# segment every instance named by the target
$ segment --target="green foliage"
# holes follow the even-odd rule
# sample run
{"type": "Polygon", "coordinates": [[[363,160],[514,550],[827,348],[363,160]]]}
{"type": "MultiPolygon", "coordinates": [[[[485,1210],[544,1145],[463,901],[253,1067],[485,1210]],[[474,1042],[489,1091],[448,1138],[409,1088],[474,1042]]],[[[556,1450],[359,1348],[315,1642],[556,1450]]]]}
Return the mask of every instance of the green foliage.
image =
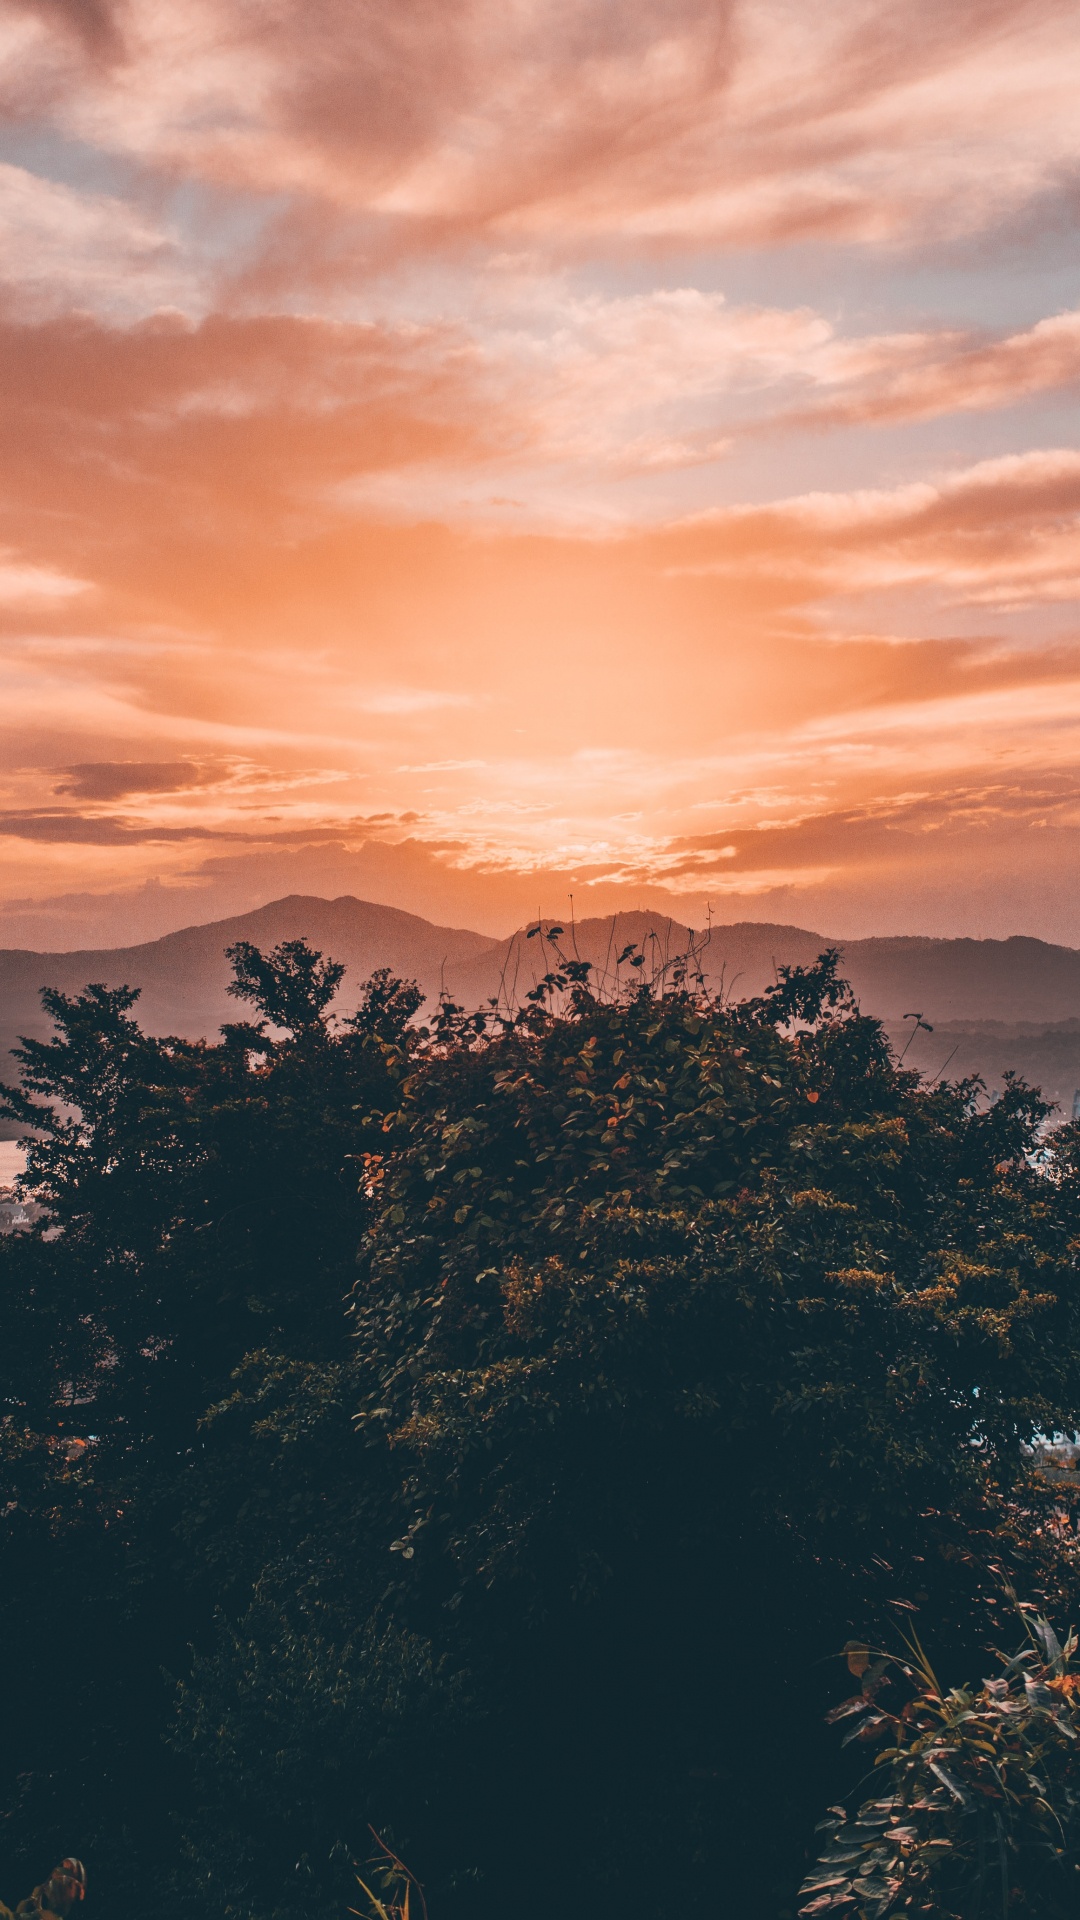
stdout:
{"type": "Polygon", "coordinates": [[[970,1088],[925,1088],[893,1067],[879,1027],[854,1010],[830,961],[810,974],[793,973],[761,1001],[709,1010],[683,994],[600,1005],[581,996],[572,1018],[446,1051],[402,1084],[402,1105],[383,1119],[388,1152],[366,1163],[374,1213],[353,1310],[371,1383],[362,1409],[366,1428],[387,1431],[411,1470],[418,1517],[410,1541],[438,1537],[459,1580],[551,1578],[554,1553],[569,1585],[595,1581],[611,1530],[641,1531],[646,1486],[701,1473],[701,1526],[710,1527],[707,1481],[737,1476],[743,1493],[833,1562],[859,1563],[869,1548],[919,1534],[911,1502],[957,1505],[1020,1467],[1019,1440],[1071,1408],[1077,1390],[1072,1181],[1031,1164],[1044,1105],[1019,1086],[981,1112],[970,1088]],[[603,1473],[599,1457],[647,1454],[649,1472],[603,1473]],[[445,1487],[454,1491],[450,1524],[425,1516],[445,1504],[445,1487]],[[545,1543],[531,1559],[524,1544],[534,1529],[545,1543]]]}
{"type": "Polygon", "coordinates": [[[369,1878],[374,1881],[379,1889],[377,1893],[358,1875],[358,1882],[367,1903],[362,1920],[410,1920],[413,1914],[417,1920],[427,1920],[427,1910],[422,1889],[408,1868],[372,1830],[378,1850],[368,1870],[369,1878]]]}
{"type": "Polygon", "coordinates": [[[978,1915],[1029,1914],[1052,1920],[1075,1914],[1080,1857],[1080,1672],[1076,1670],[1077,1635],[1070,1631],[1063,1647],[1044,1616],[1028,1623],[1028,1644],[1010,1658],[999,1656],[1001,1672],[978,1686],[943,1690],[916,1639],[911,1640],[909,1660],[870,1659],[863,1648],[849,1653],[849,1665],[862,1674],[862,1690],[832,1711],[830,1722],[851,1722],[843,1744],[888,1741],[876,1762],[878,1791],[852,1814],[837,1806],[819,1826],[829,1836],[819,1864],[804,1882],[801,1915],[883,1920],[903,1912],[940,1920],[974,1920],[978,1915]],[[912,1684],[912,1695],[898,1712],[888,1712],[880,1697],[892,1670],[912,1684]]]}
{"type": "MultiPolygon", "coordinates": [[[[142,1035],[127,991],[50,997],[56,1038],[28,1044],[6,1109],[37,1130],[30,1174],[48,1210],[41,1230],[0,1243],[0,1384],[8,1494],[0,1525],[20,1578],[0,1594],[0,1687],[11,1711],[2,1795],[15,1865],[74,1816],[118,1920],[152,1865],[171,1913],[290,1920],[352,1904],[369,1822],[420,1873],[442,1918],[548,1914],[571,1884],[597,1915],[665,1916],[678,1859],[680,1913],[714,1913],[717,1885],[744,1920],[775,1920],[798,1881],[823,1781],[846,1784],[818,1723],[837,1624],[883,1638],[898,1596],[948,1622],[943,1657],[965,1658],[1001,1620],[1001,1567],[1049,1608],[1070,1604],[1074,1563],[1023,1450],[1035,1434],[1080,1425],[1080,1165],[1073,1128],[1044,1141],[1045,1103],[1017,1082],[990,1106],[974,1085],[927,1087],[894,1064],[879,1024],[859,1014],[830,954],[744,1004],[709,1002],[688,961],[650,976],[642,954],[626,955],[632,986],[605,999],[549,932],[550,973],[516,1014],[442,1007],[425,1028],[416,989],[377,974],[350,1020],[327,1017],[341,971],[304,947],[235,951],[236,990],[261,1016],[200,1047],[142,1035]]],[[[388,1911],[417,1895],[365,1878],[388,1911]]]]}
{"type": "MultiPolygon", "coordinates": [[[[367,1144],[360,1115],[381,1102],[420,1041],[410,1025],[420,994],[382,974],[369,983],[355,1016],[332,1035],[308,1022],[274,1040],[255,1028],[229,1027],[216,1047],[145,1037],[132,1016],[135,993],[92,986],[82,995],[45,994],[56,1036],[22,1043],[20,1086],[4,1090],[4,1112],[31,1127],[28,1181],[46,1211],[37,1231],[0,1240],[0,1523],[7,1564],[21,1570],[0,1589],[0,1693],[5,1705],[0,1846],[15,1878],[77,1826],[113,1907],[127,1879],[177,1855],[169,1811],[183,1800],[182,1774],[166,1746],[176,1674],[190,1666],[190,1647],[212,1636],[214,1613],[240,1586],[240,1613],[269,1557],[276,1518],[258,1492],[266,1483],[242,1436],[222,1417],[231,1448],[202,1424],[209,1410],[237,1391],[233,1376],[258,1352],[270,1376],[316,1370],[327,1385],[350,1351],[343,1308],[366,1215],[354,1158],[367,1144]]],[[[336,1461],[351,1450],[350,1410],[337,1404],[336,1461]]],[[[313,1446],[307,1466],[334,1482],[335,1463],[313,1446]]],[[[294,1471],[285,1500],[309,1497],[310,1479],[294,1471]]],[[[283,994],[295,986],[295,955],[286,957],[283,994]]],[[[301,974],[326,982],[317,954],[301,974]]]]}

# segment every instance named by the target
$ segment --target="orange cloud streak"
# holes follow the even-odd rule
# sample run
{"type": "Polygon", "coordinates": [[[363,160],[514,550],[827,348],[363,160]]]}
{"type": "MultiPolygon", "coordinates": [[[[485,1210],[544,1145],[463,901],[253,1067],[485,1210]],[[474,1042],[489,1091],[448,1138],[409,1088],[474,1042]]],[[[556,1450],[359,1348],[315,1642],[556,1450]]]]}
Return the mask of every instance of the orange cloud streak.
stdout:
{"type": "Polygon", "coordinates": [[[833,900],[856,918],[885,874],[904,874],[924,904],[979,864],[1005,889],[1038,872],[1046,912],[1054,863],[1073,845],[1080,696],[1080,455],[1074,447],[1080,311],[1053,248],[1038,248],[1080,165],[1074,79],[1080,20],[1062,0],[839,2],[815,14],[789,0],[646,0],[629,10],[590,0],[319,1],[253,9],[233,0],[18,0],[0,24],[0,96],[12,145],[0,168],[0,660],[5,688],[0,785],[0,897],[164,879],[178,891],[278,884],[305,847],[313,871],[472,902],[482,879],[514,916],[533,881],[611,903],[624,897],[833,900]],[[996,279],[984,262],[1027,221],[1033,274],[996,279]]]}

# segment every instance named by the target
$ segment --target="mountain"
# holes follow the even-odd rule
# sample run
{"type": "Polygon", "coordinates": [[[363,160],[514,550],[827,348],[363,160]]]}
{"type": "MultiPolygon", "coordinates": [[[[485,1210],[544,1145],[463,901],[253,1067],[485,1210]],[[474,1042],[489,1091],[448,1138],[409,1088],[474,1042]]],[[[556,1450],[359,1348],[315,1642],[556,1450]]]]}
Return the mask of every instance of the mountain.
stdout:
{"type": "Polygon", "coordinates": [[[903,1032],[890,1024],[890,1033],[898,1055],[908,1045],[905,1064],[917,1068],[925,1077],[959,1079],[978,1074],[992,1091],[1000,1087],[1006,1070],[1016,1072],[1057,1106],[1066,1118],[1071,1116],[1074,1097],[1080,1089],[1080,1019],[1044,1024],[1029,1022],[1011,1026],[1006,1023],[957,1021],[936,1024],[932,1034],[903,1032]]]}
{"type": "MultiPolygon", "coordinates": [[[[645,971],[659,971],[692,947],[710,990],[739,998],[762,991],[782,964],[808,964],[829,944],[841,947],[843,968],[865,1010],[882,1017],[900,1050],[911,1036],[910,1014],[921,1014],[934,1032],[917,1031],[907,1061],[933,1076],[948,1062],[949,1075],[981,1071],[992,1087],[1011,1066],[1068,1109],[1080,1080],[1080,951],[1024,937],[990,940],[896,937],[835,942],[822,934],[794,926],[745,922],[697,933],[662,913],[638,912],[562,924],[557,947],[592,963],[595,977],[609,984],[641,972],[618,958],[628,946],[645,954],[645,971]]],[[[231,974],[223,949],[241,938],[265,948],[301,936],[348,967],[339,1006],[354,1005],[361,983],[379,965],[418,982],[432,999],[443,989],[469,1009],[494,998],[517,1005],[556,960],[550,921],[530,937],[525,928],[501,942],[467,930],[436,926],[413,914],[355,899],[293,895],[243,915],[173,933],[140,946],[59,954],[0,949],[0,1061],[20,1034],[44,1035],[49,1029],[37,997],[43,984],[74,993],[92,981],[141,987],[140,1018],[150,1032],[211,1037],[224,1021],[242,1017],[242,1007],[225,993],[231,974]]]]}
{"type": "Polygon", "coordinates": [[[476,957],[494,944],[489,937],[466,930],[440,927],[409,913],[344,896],[333,900],[295,894],[243,915],[178,931],[157,940],[132,947],[59,953],[37,953],[19,949],[0,950],[0,1077],[9,1076],[8,1051],[20,1035],[46,1036],[51,1026],[38,1001],[40,987],[51,986],[73,994],[92,982],[141,988],[138,1016],[147,1031],[190,1038],[213,1037],[223,1022],[245,1018],[247,1009],[226,993],[232,975],[224,948],[244,938],[267,950],[283,940],[302,937],[348,967],[339,1005],[355,1004],[362,982],[380,965],[419,983],[429,995],[438,996],[446,970],[476,957]]]}
{"type": "MultiPolygon", "coordinates": [[[[743,922],[695,933],[681,923],[653,913],[628,913],[562,926],[559,949],[593,962],[595,979],[627,978],[633,971],[628,962],[616,969],[618,956],[628,944],[645,953],[647,968],[661,966],[693,945],[709,990],[740,998],[760,993],[775,977],[780,964],[808,964],[830,944],[840,947],[843,969],[864,1009],[883,1019],[897,1052],[927,1077],[982,1075],[991,1091],[999,1089],[1007,1069],[1020,1073],[1068,1116],[1080,1078],[1080,952],[1022,936],[1005,940],[935,939],[914,936],[835,941],[822,934],[787,925],[743,922]],[[915,1013],[927,1023],[913,1032],[915,1013]]],[[[546,938],[552,923],[544,922],[545,943],[525,930],[448,970],[447,985],[456,1000],[471,1007],[493,997],[520,1001],[557,957],[546,938]]]]}
{"type": "MultiPolygon", "coordinates": [[[[594,981],[605,987],[636,977],[630,962],[618,965],[619,956],[628,946],[644,952],[649,970],[664,966],[702,940],[687,926],[663,915],[645,912],[630,912],[571,923],[541,922],[520,930],[502,942],[492,942],[484,952],[466,958],[447,970],[447,987],[453,999],[470,1010],[494,998],[503,1006],[518,1006],[545,973],[557,966],[560,954],[590,962],[594,981]]],[[[804,935],[814,953],[814,935],[804,935]]]]}
{"type": "MultiPolygon", "coordinates": [[[[827,946],[839,947],[844,971],[863,1007],[892,1025],[911,1013],[923,1013],[927,1020],[1046,1024],[1080,1018],[1080,951],[1025,937],[991,940],[890,937],[842,941],[805,929],[780,924],[743,922],[694,933],[685,925],[659,914],[640,912],[563,924],[558,946],[591,961],[597,972],[614,977],[616,956],[629,944],[643,948],[650,967],[686,950],[692,938],[709,989],[740,998],[762,992],[781,964],[808,964],[827,946]]],[[[516,984],[520,998],[554,960],[537,936],[523,930],[448,970],[447,980],[454,997],[471,1006],[516,984]]]]}

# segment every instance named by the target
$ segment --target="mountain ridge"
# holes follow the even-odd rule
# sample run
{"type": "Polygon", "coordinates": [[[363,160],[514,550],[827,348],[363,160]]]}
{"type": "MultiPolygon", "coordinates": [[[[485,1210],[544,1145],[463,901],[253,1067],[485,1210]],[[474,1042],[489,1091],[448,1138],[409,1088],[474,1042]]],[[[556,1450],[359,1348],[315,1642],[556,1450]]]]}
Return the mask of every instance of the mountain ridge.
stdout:
{"type": "MultiPolygon", "coordinates": [[[[904,1017],[918,1013],[954,1041],[964,1063],[985,1059],[996,1082],[1010,1063],[1024,1072],[1026,1059],[1050,1072],[1053,1097],[1071,1102],[1072,1083],[1080,1083],[1080,1031],[1065,1031],[1080,1020],[1080,951],[1019,934],[999,941],[901,934],[846,941],[783,923],[744,921],[694,931],[674,917],[644,910],[571,922],[544,920],[542,939],[522,928],[501,940],[344,894],[335,898],[293,893],[246,913],[187,927],[132,946],[53,953],[20,948],[0,949],[0,1056],[6,1056],[20,1034],[42,1036],[50,1030],[38,997],[42,985],[76,993],[91,981],[140,987],[139,1015],[148,1031],[209,1038],[239,1011],[226,992],[231,972],[223,949],[243,938],[265,947],[302,936],[348,968],[339,1005],[354,1004],[361,982],[379,965],[417,981],[432,1000],[443,991],[470,1009],[494,999],[518,1004],[556,958],[549,944],[550,928],[561,926],[560,949],[591,961],[600,980],[630,977],[617,958],[626,944],[644,949],[649,968],[661,968],[692,942],[709,989],[740,998],[761,992],[783,964],[807,964],[828,946],[840,949],[842,967],[865,1010],[881,1018],[894,1036],[904,1035],[904,1017]]],[[[921,1029],[908,1061],[929,1072],[937,1046],[921,1029]]]]}

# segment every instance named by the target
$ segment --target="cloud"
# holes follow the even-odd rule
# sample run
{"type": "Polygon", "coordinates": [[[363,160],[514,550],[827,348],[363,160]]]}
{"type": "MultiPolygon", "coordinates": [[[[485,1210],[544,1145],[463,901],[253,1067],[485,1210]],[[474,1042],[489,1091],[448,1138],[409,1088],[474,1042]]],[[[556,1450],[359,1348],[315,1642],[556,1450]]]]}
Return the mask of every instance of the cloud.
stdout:
{"type": "Polygon", "coordinates": [[[749,877],[754,881],[812,884],[829,871],[925,862],[930,835],[934,862],[941,873],[976,842],[1051,830],[1080,830],[1080,783],[1072,772],[1028,776],[1023,782],[929,783],[922,791],[885,794],[856,807],[809,812],[785,821],[763,822],[735,834],[726,844],[722,835],[677,836],[644,866],[641,876],[679,887],[711,885],[740,891],[749,877]]]}
{"type": "Polygon", "coordinates": [[[210,783],[215,777],[214,773],[206,774],[188,762],[159,762],[94,762],[77,764],[61,770],[67,777],[54,788],[55,792],[82,799],[105,801],[141,794],[185,792],[210,783]]]}
{"type": "Polygon", "coordinates": [[[683,564],[714,572],[773,581],[792,602],[820,600],[829,596],[934,585],[954,604],[1009,607],[1069,601],[1080,597],[1080,453],[1070,449],[1049,449],[999,457],[942,476],[893,488],[804,494],[761,507],[744,507],[702,517],[667,535],[672,549],[683,554],[683,564]]]}
{"type": "Polygon", "coordinates": [[[235,834],[212,830],[193,823],[180,826],[133,822],[114,815],[84,815],[70,809],[37,811],[0,809],[0,836],[46,843],[104,846],[130,846],[144,843],[237,838],[235,834]]]}
{"type": "Polygon", "coordinates": [[[130,319],[162,307],[200,302],[199,272],[182,259],[177,239],[123,199],[111,195],[76,190],[15,165],[0,162],[0,283],[6,307],[23,315],[41,316],[74,307],[113,319],[130,319]]]}
{"type": "Polygon", "coordinates": [[[7,507],[23,516],[39,502],[52,541],[57,538],[56,508],[90,515],[114,534],[126,524],[136,539],[146,527],[160,526],[163,507],[207,525],[207,509],[226,510],[233,524],[257,528],[270,510],[276,521],[297,502],[310,508],[337,479],[391,463],[402,468],[421,458],[482,453],[499,428],[462,405],[462,378],[449,361],[452,338],[414,327],[347,325],[277,316],[229,319],[215,315],[196,325],[176,315],[160,315],[125,330],[104,327],[81,315],[30,326],[0,322],[0,392],[7,420],[0,441],[12,482],[7,507]]]}
{"type": "MultiPolygon", "coordinates": [[[[190,532],[203,546],[247,551],[365,519],[430,520],[506,529],[575,527],[609,530],[671,515],[667,478],[706,469],[774,421],[819,424],[948,406],[991,406],[1067,380],[1080,339],[1075,316],[1062,316],[998,343],[960,350],[950,334],[843,336],[813,308],[737,307],[691,286],[618,297],[574,294],[556,280],[528,276],[470,321],[346,322],[278,315],[211,315],[199,323],[165,313],[121,329],[73,315],[32,326],[0,323],[0,453],[13,480],[6,515],[23,552],[70,537],[81,522],[88,539],[73,549],[69,578],[88,549],[107,576],[111,553],[140,541],[148,554],[190,532]]],[[[57,567],[17,581],[67,592],[57,567]]],[[[400,697],[385,681],[370,688],[369,711],[400,697]]]]}
{"type": "Polygon", "coordinates": [[[956,412],[1008,408],[1036,395],[1075,385],[1080,378],[1080,310],[1071,310],[1042,319],[1029,329],[994,340],[974,340],[968,335],[946,333],[849,343],[835,342],[829,355],[821,356],[825,374],[840,390],[837,395],[779,415],[772,425],[795,426],[895,425],[956,412]]]}
{"type": "Polygon", "coordinates": [[[352,894],[501,936],[541,912],[566,914],[572,892],[578,916],[646,905],[703,925],[712,902],[713,918],[794,921],[835,936],[886,930],[1007,935],[1023,928],[1075,944],[1080,940],[1080,907],[1053,879],[1080,857],[1080,783],[1064,770],[1019,780],[931,781],[914,790],[886,786],[875,799],[856,806],[804,808],[770,824],[712,834],[643,837],[636,854],[563,860],[534,857],[530,864],[471,857],[463,843],[404,840],[349,846],[339,842],[218,852],[176,871],[166,886],[16,900],[0,911],[0,940],[54,948],[152,938],[172,928],[224,917],[291,893],[352,894]]]}
{"type": "Polygon", "coordinates": [[[360,712],[386,716],[420,714],[477,705],[477,696],[470,692],[415,686],[385,687],[360,687],[355,690],[352,701],[360,712]]]}
{"type": "Polygon", "coordinates": [[[491,398],[517,427],[519,465],[551,464],[578,473],[649,474],[717,459],[731,446],[732,408],[789,382],[816,378],[818,361],[834,340],[831,323],[811,309],[731,305],[722,294],[685,286],[620,296],[574,293],[557,279],[526,276],[494,291],[474,319],[475,347],[469,373],[478,392],[491,398]]]}
{"type": "Polygon", "coordinates": [[[52,567],[25,563],[11,557],[6,558],[0,555],[0,603],[18,606],[28,603],[63,604],[86,592],[91,583],[70,576],[52,567]]]}
{"type": "Polygon", "coordinates": [[[275,804],[298,792],[308,793],[348,780],[347,773],[331,767],[273,768],[247,760],[234,758],[214,761],[125,761],[83,762],[55,770],[66,776],[52,788],[58,795],[103,802],[131,797],[199,798],[219,807],[275,804]]]}
{"type": "Polygon", "coordinates": [[[89,59],[96,62],[108,62],[122,53],[122,40],[114,8],[108,0],[23,0],[23,12],[50,30],[68,38],[89,59]]]}
{"type": "Polygon", "coordinates": [[[535,499],[538,475],[547,471],[546,494],[572,501],[596,475],[659,472],[717,457],[724,432],[714,410],[729,396],[791,377],[831,329],[807,310],[738,310],[693,288],[615,300],[582,299],[533,283],[472,331],[461,322],[349,323],[284,316],[208,316],[202,323],[162,314],[121,330],[75,315],[32,327],[0,323],[0,388],[9,420],[4,454],[23,479],[23,498],[83,509],[134,526],[160,523],[163,494],[172,512],[205,523],[211,509],[226,532],[321,513],[324,520],[393,502],[403,517],[441,516],[459,497],[472,506],[520,483],[535,499]]]}
{"type": "MultiPolygon", "coordinates": [[[[810,236],[889,242],[932,223],[942,234],[977,230],[1063,184],[1079,155],[1072,80],[1079,28],[1066,0],[967,0],[949,8],[914,0],[901,13],[881,0],[843,0],[811,14],[795,0],[641,0],[633,9],[598,7],[590,0],[528,0],[512,9],[493,0],[402,0],[390,10],[370,0],[287,0],[272,9],[242,7],[237,0],[192,0],[177,14],[144,0],[107,8],[99,1],[76,34],[70,7],[11,8],[0,75],[14,110],[49,109],[67,132],[156,165],[232,186],[294,197],[395,227],[428,244],[439,231],[552,241],[749,242],[810,236]]],[[[295,249],[299,214],[287,231],[295,249]]]]}
{"type": "MultiPolygon", "coordinates": [[[[1080,369],[1078,312],[1049,313],[1063,285],[1045,240],[1080,160],[1073,77],[1080,25],[1062,0],[915,1],[900,12],[870,0],[810,11],[790,0],[647,0],[629,10],[580,0],[311,1],[89,4],[37,0],[0,18],[0,64],[23,165],[0,168],[0,236],[14,265],[0,305],[0,637],[11,772],[0,772],[0,892],[123,891],[152,873],[185,892],[207,840],[221,845],[222,887],[259,886],[331,869],[465,917],[581,887],[593,898],[823,898],[852,875],[927,875],[960,825],[873,807],[936,781],[988,793],[996,769],[1031,787],[1080,761],[1080,682],[1071,605],[1080,592],[1080,469],[1068,428],[1018,404],[1070,389],[1080,369]],[[953,241],[1028,228],[1034,272],[997,272],[998,248],[953,241]]],[[[989,807],[963,845],[1029,870],[1025,832],[1061,849],[1072,828],[1023,824],[989,807]]]]}

